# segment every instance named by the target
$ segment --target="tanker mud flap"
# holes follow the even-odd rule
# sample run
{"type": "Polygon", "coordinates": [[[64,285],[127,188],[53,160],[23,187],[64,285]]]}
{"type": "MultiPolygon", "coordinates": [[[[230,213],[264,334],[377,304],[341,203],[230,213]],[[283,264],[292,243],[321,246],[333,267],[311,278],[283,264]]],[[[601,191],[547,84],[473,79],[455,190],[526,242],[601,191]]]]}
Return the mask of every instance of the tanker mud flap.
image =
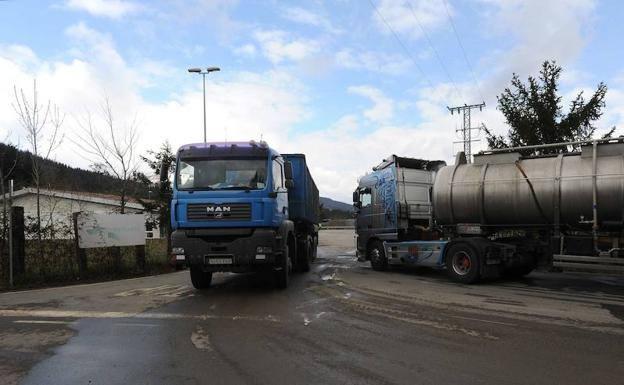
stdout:
{"type": "Polygon", "coordinates": [[[483,254],[483,263],[481,273],[483,278],[499,278],[503,274],[505,262],[512,258],[516,251],[516,247],[512,245],[487,241],[484,245],[485,247],[483,254]]]}

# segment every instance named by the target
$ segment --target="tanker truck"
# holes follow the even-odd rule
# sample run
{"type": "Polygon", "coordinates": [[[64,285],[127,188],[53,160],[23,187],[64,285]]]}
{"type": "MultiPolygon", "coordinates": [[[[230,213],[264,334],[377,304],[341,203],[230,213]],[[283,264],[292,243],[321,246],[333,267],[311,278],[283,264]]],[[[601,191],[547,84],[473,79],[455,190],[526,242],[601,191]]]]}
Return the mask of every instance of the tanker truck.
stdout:
{"type": "Polygon", "coordinates": [[[451,279],[464,283],[472,283],[484,278],[526,275],[538,266],[552,266],[553,260],[590,263],[603,262],[615,269],[624,269],[623,231],[624,227],[624,136],[614,139],[563,143],[485,151],[475,155],[473,163],[467,163],[464,153],[458,153],[453,166],[441,161],[428,161],[392,155],[359,179],[353,198],[356,214],[356,237],[357,253],[359,261],[370,261],[374,270],[384,270],[393,265],[428,266],[446,270],[451,279]],[[549,155],[526,156],[522,155],[559,147],[564,149],[579,148],[581,150],[549,155]]]}
{"type": "Polygon", "coordinates": [[[308,271],[316,253],[318,241],[319,193],[306,164],[306,157],[302,154],[280,154],[263,142],[250,141],[231,143],[201,143],[184,145],[177,151],[176,170],[171,204],[172,252],[176,260],[183,260],[189,266],[191,282],[196,289],[204,289],[210,286],[214,272],[262,272],[273,275],[278,288],[287,288],[291,271],[308,271]]]}

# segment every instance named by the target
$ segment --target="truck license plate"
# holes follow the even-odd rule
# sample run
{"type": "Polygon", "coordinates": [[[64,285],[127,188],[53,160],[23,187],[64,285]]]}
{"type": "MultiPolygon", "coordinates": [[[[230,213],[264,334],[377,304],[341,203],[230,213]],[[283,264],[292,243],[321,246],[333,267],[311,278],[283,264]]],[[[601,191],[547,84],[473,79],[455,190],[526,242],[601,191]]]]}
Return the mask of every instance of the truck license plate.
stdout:
{"type": "Polygon", "coordinates": [[[232,258],[208,258],[208,264],[215,265],[232,264],[232,258]]]}

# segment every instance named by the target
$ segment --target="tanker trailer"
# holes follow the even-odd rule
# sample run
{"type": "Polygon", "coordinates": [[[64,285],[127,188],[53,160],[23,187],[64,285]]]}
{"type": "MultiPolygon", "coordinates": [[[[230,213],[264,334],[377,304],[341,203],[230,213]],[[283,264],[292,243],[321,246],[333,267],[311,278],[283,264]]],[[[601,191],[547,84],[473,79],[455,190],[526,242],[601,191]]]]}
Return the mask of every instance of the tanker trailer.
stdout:
{"type": "MultiPolygon", "coordinates": [[[[451,278],[460,282],[471,283],[485,277],[505,275],[520,276],[528,274],[539,265],[551,265],[554,260],[595,263],[605,262],[613,269],[624,268],[624,251],[620,246],[624,239],[624,137],[613,139],[555,144],[487,151],[475,155],[473,164],[468,164],[463,153],[458,154],[455,164],[430,171],[428,176],[419,175],[420,182],[433,181],[430,188],[430,224],[412,222],[412,228],[395,228],[396,237],[389,237],[383,232],[376,234],[374,227],[367,229],[366,246],[357,245],[361,260],[369,259],[374,268],[381,270],[392,264],[426,265],[446,269],[451,278]],[[553,147],[568,148],[573,145],[580,146],[581,151],[539,156],[522,156],[523,153],[538,151],[553,147]]],[[[402,211],[410,213],[409,204],[397,200],[397,224],[402,211]]],[[[359,186],[359,191],[372,192],[387,183],[387,176],[386,181],[373,183],[380,187],[359,186]]],[[[377,204],[388,206],[378,194],[373,194],[377,204]]],[[[365,184],[378,170],[361,179],[365,184]]]]}

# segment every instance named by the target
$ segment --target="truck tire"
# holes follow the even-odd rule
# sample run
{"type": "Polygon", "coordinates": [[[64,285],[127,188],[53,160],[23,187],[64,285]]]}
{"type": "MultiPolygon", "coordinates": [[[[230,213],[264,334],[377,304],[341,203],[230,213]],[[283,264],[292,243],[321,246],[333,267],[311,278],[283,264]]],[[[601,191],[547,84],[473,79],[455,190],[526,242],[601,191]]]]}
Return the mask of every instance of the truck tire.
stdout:
{"type": "Polygon", "coordinates": [[[309,272],[311,263],[312,255],[312,245],[313,241],[310,237],[306,237],[305,241],[300,244],[298,249],[299,253],[299,262],[298,260],[299,267],[299,271],[304,272],[309,272]]]}
{"type": "Polygon", "coordinates": [[[476,249],[467,243],[463,242],[460,243],[452,244],[446,253],[445,259],[447,272],[450,278],[456,282],[468,284],[476,282],[480,279],[480,260],[479,255],[476,249]]]}
{"type": "Polygon", "coordinates": [[[373,241],[370,245],[367,251],[368,253],[368,257],[371,262],[371,266],[374,270],[379,271],[383,271],[387,270],[388,266],[387,257],[386,259],[385,251],[383,247],[383,243],[380,241],[373,241]]]}
{"type": "Polygon", "coordinates": [[[211,284],[212,276],[212,272],[205,272],[198,266],[190,266],[190,272],[191,280],[192,284],[195,288],[200,290],[209,288],[211,284]]]}
{"type": "Polygon", "coordinates": [[[284,245],[283,254],[281,258],[280,265],[277,270],[274,271],[275,284],[278,289],[285,289],[288,287],[290,271],[289,260],[289,249],[288,245],[284,245]]]}
{"type": "Polygon", "coordinates": [[[315,261],[317,257],[318,238],[318,235],[316,235],[312,237],[312,261],[315,261]]]}

